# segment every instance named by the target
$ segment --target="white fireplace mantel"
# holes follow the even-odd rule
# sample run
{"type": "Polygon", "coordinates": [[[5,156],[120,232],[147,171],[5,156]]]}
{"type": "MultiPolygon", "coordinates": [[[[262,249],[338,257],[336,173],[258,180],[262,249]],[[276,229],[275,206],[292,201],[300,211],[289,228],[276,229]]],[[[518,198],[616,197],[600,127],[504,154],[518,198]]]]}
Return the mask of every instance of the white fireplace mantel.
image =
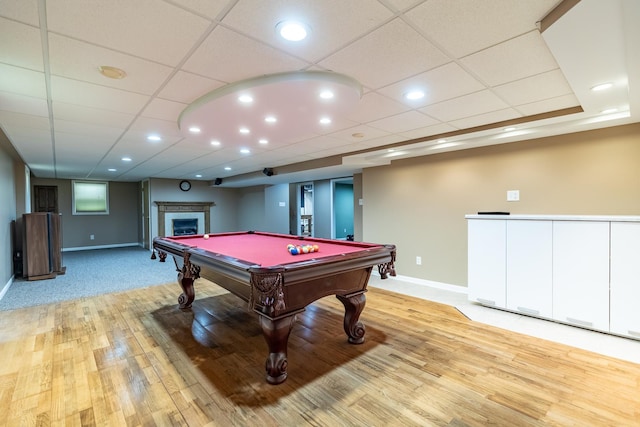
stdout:
{"type": "Polygon", "coordinates": [[[184,217],[184,214],[194,214],[201,213],[196,216],[201,218],[202,213],[204,215],[203,222],[203,229],[199,228],[199,233],[201,230],[205,233],[210,233],[210,210],[211,206],[215,206],[215,202],[180,202],[156,201],[154,202],[158,207],[158,225],[157,236],[163,237],[166,236],[167,213],[171,218],[171,215],[179,214],[178,217],[184,217]]]}

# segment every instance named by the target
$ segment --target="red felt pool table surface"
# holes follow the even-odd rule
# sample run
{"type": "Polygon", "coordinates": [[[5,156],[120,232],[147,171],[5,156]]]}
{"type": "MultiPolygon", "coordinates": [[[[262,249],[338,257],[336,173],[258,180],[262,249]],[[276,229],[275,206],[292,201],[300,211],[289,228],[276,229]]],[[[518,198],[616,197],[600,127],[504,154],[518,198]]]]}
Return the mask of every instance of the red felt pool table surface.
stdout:
{"type": "Polygon", "coordinates": [[[361,251],[365,249],[380,247],[380,245],[348,241],[343,241],[293,236],[286,236],[264,233],[234,233],[212,234],[207,240],[201,235],[178,236],[166,237],[165,239],[200,249],[234,258],[265,267],[280,265],[361,251]],[[287,249],[287,244],[293,244],[299,246],[310,244],[319,246],[319,252],[294,255],[290,254],[287,249]]]}

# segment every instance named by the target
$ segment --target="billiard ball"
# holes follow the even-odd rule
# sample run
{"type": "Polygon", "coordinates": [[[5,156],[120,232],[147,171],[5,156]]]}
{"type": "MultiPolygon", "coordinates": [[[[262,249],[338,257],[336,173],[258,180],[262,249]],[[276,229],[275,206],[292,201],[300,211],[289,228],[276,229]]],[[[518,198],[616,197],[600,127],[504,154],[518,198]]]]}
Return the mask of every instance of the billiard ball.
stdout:
{"type": "Polygon", "coordinates": [[[209,234],[204,234],[203,237],[205,239],[209,239],[210,235],[209,237],[209,234]]]}

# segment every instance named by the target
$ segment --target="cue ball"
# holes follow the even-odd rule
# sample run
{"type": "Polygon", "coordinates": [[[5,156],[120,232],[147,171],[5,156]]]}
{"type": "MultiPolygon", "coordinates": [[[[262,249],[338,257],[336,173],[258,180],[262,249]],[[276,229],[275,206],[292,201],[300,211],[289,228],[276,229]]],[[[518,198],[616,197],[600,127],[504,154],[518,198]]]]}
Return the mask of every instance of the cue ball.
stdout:
{"type": "Polygon", "coordinates": [[[210,235],[209,237],[209,234],[204,234],[203,238],[205,239],[209,239],[210,235]]]}

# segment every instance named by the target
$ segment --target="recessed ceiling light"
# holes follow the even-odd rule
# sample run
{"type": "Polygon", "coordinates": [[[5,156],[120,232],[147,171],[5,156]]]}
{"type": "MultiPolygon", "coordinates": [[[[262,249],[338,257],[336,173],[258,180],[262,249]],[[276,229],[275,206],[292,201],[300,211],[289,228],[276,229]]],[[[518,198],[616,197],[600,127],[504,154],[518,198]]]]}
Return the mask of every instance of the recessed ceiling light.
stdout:
{"type": "Polygon", "coordinates": [[[109,168],[108,171],[110,172],[114,172],[118,170],[114,168],[113,168],[109,168]]]}
{"type": "Polygon", "coordinates": [[[318,95],[323,99],[331,99],[334,97],[334,93],[332,91],[328,90],[324,90],[318,95]]]}
{"type": "Polygon", "coordinates": [[[240,153],[245,154],[250,154],[250,150],[246,148],[241,148],[240,151],[240,153]]]}
{"type": "Polygon", "coordinates": [[[240,95],[238,98],[239,101],[243,103],[249,103],[253,102],[253,97],[249,96],[251,95],[243,94],[245,95],[240,95]]]}
{"type": "Polygon", "coordinates": [[[196,134],[201,132],[201,129],[199,127],[193,126],[189,128],[189,132],[192,133],[196,134]]]}
{"type": "Polygon", "coordinates": [[[200,174],[196,174],[195,176],[196,178],[200,178],[203,176],[200,174]]]}
{"type": "Polygon", "coordinates": [[[592,91],[600,91],[608,89],[612,87],[614,83],[608,82],[607,83],[599,84],[591,88],[592,91]]]}
{"type": "Polygon", "coordinates": [[[224,168],[225,171],[231,171],[232,169],[232,168],[227,166],[227,167],[224,168]]]}
{"type": "Polygon", "coordinates": [[[148,141],[156,142],[161,141],[161,137],[157,135],[150,135],[147,137],[148,141]]]}
{"type": "Polygon", "coordinates": [[[273,123],[277,122],[277,118],[274,116],[266,116],[265,118],[265,122],[269,123],[273,123]]]}
{"type": "Polygon", "coordinates": [[[125,77],[127,75],[125,71],[119,68],[110,66],[101,66],[99,67],[98,68],[99,72],[106,77],[113,79],[121,79],[125,77]]]}
{"type": "Polygon", "coordinates": [[[220,141],[216,140],[211,140],[211,145],[215,146],[219,146],[221,145],[220,141]]]}
{"type": "Polygon", "coordinates": [[[243,127],[239,129],[239,132],[242,134],[249,134],[250,132],[249,128],[243,127]]]}
{"type": "Polygon", "coordinates": [[[309,30],[307,26],[301,22],[295,21],[283,21],[277,24],[276,29],[280,36],[289,41],[300,41],[306,38],[308,34],[309,30]]]}
{"type": "Polygon", "coordinates": [[[411,100],[416,100],[421,99],[425,96],[425,92],[421,90],[413,90],[408,92],[404,95],[406,99],[411,100]]]}
{"type": "Polygon", "coordinates": [[[268,140],[264,138],[263,138],[259,140],[259,143],[262,144],[268,144],[268,140]]]}
{"type": "Polygon", "coordinates": [[[324,118],[321,118],[319,122],[322,124],[329,124],[331,123],[331,119],[327,117],[322,117],[324,118]]]}
{"type": "Polygon", "coordinates": [[[123,157],[121,160],[125,162],[129,162],[133,160],[129,157],[123,157]]]}

